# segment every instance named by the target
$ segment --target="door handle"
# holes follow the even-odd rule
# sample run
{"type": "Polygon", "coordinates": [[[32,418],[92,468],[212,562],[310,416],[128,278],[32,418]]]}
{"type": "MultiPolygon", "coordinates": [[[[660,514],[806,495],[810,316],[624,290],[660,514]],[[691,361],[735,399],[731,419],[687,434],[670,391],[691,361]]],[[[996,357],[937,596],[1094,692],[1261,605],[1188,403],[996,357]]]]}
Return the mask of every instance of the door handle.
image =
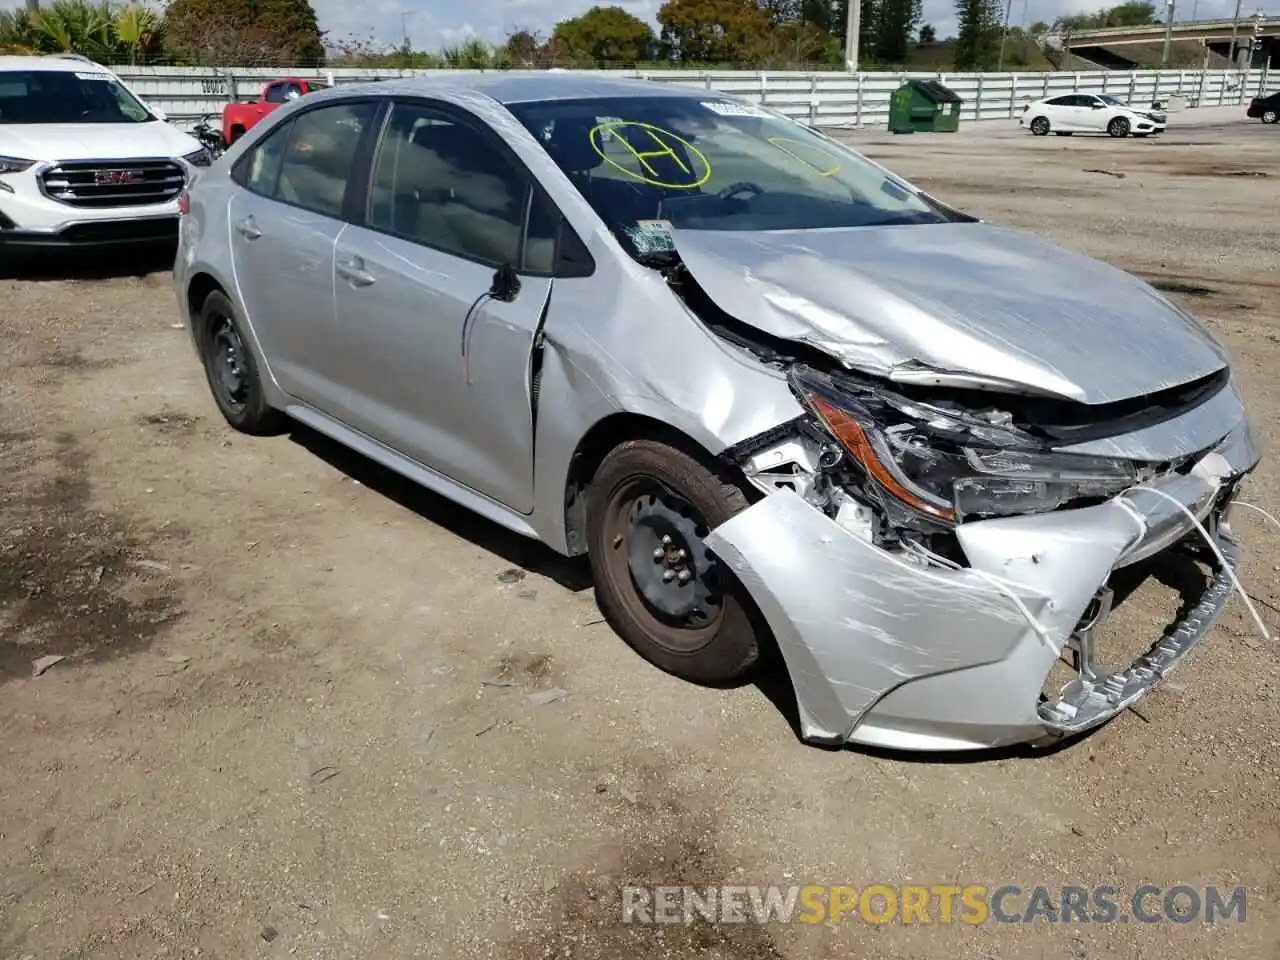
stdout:
{"type": "Polygon", "coordinates": [[[248,240],[255,240],[262,236],[261,231],[257,228],[256,223],[252,215],[235,221],[233,223],[234,228],[248,240]]]}
{"type": "Polygon", "coordinates": [[[339,260],[336,265],[336,272],[355,286],[360,287],[369,286],[376,282],[376,278],[365,269],[364,261],[359,256],[346,260],[339,260]]]}

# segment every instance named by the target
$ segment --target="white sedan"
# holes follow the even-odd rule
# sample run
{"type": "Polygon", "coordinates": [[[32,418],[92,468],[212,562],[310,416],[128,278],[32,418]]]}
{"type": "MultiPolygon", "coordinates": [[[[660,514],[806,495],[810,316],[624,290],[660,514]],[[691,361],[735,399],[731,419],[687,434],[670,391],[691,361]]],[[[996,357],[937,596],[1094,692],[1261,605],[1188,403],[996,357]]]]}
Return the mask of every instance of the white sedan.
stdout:
{"type": "Polygon", "coordinates": [[[1052,133],[1065,136],[1074,133],[1106,133],[1113,137],[1145,136],[1162,132],[1166,124],[1163,114],[1143,111],[1129,106],[1111,96],[1074,93],[1034,101],[1024,106],[1018,122],[1039,137],[1052,133]]]}

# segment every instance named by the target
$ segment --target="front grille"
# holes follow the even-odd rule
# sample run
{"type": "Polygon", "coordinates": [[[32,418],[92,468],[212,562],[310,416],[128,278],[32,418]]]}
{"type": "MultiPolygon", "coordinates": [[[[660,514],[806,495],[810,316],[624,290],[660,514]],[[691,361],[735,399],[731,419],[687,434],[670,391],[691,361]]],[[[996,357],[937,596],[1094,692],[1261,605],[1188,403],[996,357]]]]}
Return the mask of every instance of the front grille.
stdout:
{"type": "Polygon", "coordinates": [[[175,162],[168,160],[135,160],[107,161],[91,160],[63,162],[41,173],[41,188],[48,197],[71,206],[96,208],[113,207],[126,207],[161,204],[175,200],[185,184],[184,170],[175,162]]]}

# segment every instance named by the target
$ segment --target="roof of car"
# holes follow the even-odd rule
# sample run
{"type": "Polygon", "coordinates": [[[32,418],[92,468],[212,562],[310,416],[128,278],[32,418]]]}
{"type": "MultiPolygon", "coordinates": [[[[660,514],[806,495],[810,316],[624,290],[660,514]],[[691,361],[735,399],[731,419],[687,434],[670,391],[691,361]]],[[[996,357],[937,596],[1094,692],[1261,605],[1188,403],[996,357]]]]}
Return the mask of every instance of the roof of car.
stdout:
{"type": "Polygon", "coordinates": [[[30,70],[76,72],[91,72],[110,73],[106,68],[88,59],[75,56],[46,55],[48,56],[0,56],[0,71],[30,70]]]}
{"type": "MultiPolygon", "coordinates": [[[[634,78],[620,78],[571,72],[541,71],[506,71],[490,73],[458,73],[398,78],[361,86],[385,95],[406,94],[422,95],[433,91],[466,89],[484,94],[505,105],[558,100],[622,97],[708,97],[706,89],[694,89],[670,83],[634,78]]],[[[339,89],[350,93],[351,87],[343,84],[339,89]]]]}

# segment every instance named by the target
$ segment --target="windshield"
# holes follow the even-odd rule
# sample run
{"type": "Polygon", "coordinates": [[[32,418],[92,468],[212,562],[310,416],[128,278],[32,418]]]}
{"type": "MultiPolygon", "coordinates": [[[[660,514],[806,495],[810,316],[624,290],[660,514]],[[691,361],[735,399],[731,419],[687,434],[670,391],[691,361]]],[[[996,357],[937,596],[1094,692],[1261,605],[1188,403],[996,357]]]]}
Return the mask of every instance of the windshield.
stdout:
{"type": "Polygon", "coordinates": [[[0,71],[0,124],[142,123],[155,119],[147,109],[112,76],[100,72],[42,71],[0,71]]]}
{"type": "Polygon", "coordinates": [[[814,229],[946,222],[957,219],[860,155],[798,124],[754,107],[730,101],[671,96],[520,103],[509,108],[542,145],[633,255],[670,248],[668,228],[753,231],[814,229]]]}

